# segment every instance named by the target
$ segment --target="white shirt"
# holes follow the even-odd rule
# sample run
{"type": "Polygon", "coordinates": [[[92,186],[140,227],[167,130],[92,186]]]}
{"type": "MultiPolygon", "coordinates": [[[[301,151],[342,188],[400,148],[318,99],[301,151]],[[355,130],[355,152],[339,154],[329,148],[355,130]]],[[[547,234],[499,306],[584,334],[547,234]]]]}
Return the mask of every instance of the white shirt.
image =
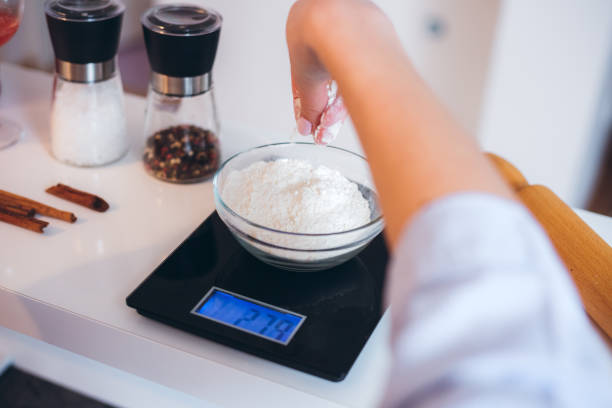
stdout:
{"type": "Polygon", "coordinates": [[[612,366],[609,353],[586,317],[579,297],[568,274],[543,231],[525,208],[508,200],[477,193],[462,193],[438,200],[419,212],[405,229],[391,266],[387,288],[387,298],[392,306],[393,331],[392,335],[393,367],[384,407],[590,407],[612,407],[612,366]]]}

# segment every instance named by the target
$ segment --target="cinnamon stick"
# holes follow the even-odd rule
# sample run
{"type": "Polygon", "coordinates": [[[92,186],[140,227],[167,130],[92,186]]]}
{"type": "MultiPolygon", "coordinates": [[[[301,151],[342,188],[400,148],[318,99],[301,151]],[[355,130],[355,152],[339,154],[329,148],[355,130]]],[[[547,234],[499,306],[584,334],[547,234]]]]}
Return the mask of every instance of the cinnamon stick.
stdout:
{"type": "Polygon", "coordinates": [[[0,209],[3,209],[10,212],[23,216],[28,217],[32,217],[36,214],[35,210],[31,207],[27,207],[16,204],[12,204],[8,203],[4,204],[0,202],[0,209]]]}
{"type": "Polygon", "coordinates": [[[30,199],[2,190],[0,190],[0,202],[16,204],[22,206],[34,208],[37,213],[43,215],[62,220],[67,222],[74,223],[77,218],[73,213],[60,210],[30,199]]]}
{"type": "Polygon", "coordinates": [[[80,190],[75,189],[60,183],[49,188],[45,191],[58,197],[75,203],[99,212],[105,212],[109,207],[108,203],[100,197],[80,190]]]}
{"type": "Polygon", "coordinates": [[[20,215],[9,210],[3,207],[0,207],[0,221],[12,224],[17,226],[23,228],[39,233],[43,233],[43,229],[48,225],[48,222],[43,221],[25,216],[20,215]]]}

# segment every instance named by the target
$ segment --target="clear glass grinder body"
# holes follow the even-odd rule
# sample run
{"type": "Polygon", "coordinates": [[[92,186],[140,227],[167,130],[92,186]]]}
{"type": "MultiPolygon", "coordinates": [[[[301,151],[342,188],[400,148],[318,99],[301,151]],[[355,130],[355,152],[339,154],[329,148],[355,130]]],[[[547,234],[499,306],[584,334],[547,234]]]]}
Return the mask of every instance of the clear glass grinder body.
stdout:
{"type": "Polygon", "coordinates": [[[100,166],[117,160],[127,152],[129,145],[126,124],[123,89],[116,59],[123,14],[125,6],[117,0],[94,0],[89,2],[69,0],[48,0],[45,4],[45,13],[55,55],[55,74],[50,122],[51,148],[53,154],[59,161],[78,166],[100,166]]]}
{"type": "Polygon", "coordinates": [[[220,15],[213,10],[184,5],[161,5],[148,10],[141,18],[152,74],[148,93],[144,133],[145,141],[143,160],[148,173],[161,180],[177,183],[190,183],[202,181],[211,177],[220,165],[220,145],[218,137],[220,129],[215,102],[211,72],[215,57],[222,20],[220,15]]]}

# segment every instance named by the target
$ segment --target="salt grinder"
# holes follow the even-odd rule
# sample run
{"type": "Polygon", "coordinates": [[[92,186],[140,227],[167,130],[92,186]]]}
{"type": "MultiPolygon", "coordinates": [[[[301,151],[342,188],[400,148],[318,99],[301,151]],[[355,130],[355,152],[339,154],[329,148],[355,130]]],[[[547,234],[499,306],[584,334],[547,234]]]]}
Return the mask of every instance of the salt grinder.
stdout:
{"type": "Polygon", "coordinates": [[[141,20],[147,52],[152,70],[152,74],[149,88],[145,124],[145,144],[143,160],[148,173],[161,180],[178,183],[190,183],[204,180],[212,176],[219,166],[220,156],[218,136],[219,127],[213,90],[212,73],[222,22],[222,15],[211,9],[187,5],[160,5],[145,12],[141,20]]]}
{"type": "Polygon", "coordinates": [[[47,0],[45,4],[45,14],[55,56],[55,73],[50,131],[52,152],[57,159],[78,166],[98,166],[117,160],[128,150],[128,143],[122,86],[116,60],[123,15],[125,8],[119,0],[47,0]]]}

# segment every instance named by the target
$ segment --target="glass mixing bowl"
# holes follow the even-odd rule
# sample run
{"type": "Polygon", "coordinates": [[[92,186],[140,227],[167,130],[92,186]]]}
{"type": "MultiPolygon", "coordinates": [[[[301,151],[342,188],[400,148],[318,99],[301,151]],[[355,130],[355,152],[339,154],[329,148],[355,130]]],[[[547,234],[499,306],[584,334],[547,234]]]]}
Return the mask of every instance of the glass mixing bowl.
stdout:
{"type": "Polygon", "coordinates": [[[224,163],[214,176],[213,184],[216,209],[220,217],[241,245],[249,252],[257,258],[268,264],[281,268],[294,271],[314,271],[330,268],[349,260],[359,252],[383,230],[383,221],[366,158],[342,148],[327,146],[321,146],[311,143],[279,143],[256,147],[233,156],[224,163]],[[278,230],[254,223],[238,214],[223,201],[224,184],[228,175],[235,170],[241,170],[258,161],[273,161],[281,158],[301,159],[308,161],[314,166],[322,165],[338,171],[347,178],[357,184],[362,194],[369,202],[371,213],[369,222],[359,227],[350,230],[319,234],[290,232],[278,230]]]}

